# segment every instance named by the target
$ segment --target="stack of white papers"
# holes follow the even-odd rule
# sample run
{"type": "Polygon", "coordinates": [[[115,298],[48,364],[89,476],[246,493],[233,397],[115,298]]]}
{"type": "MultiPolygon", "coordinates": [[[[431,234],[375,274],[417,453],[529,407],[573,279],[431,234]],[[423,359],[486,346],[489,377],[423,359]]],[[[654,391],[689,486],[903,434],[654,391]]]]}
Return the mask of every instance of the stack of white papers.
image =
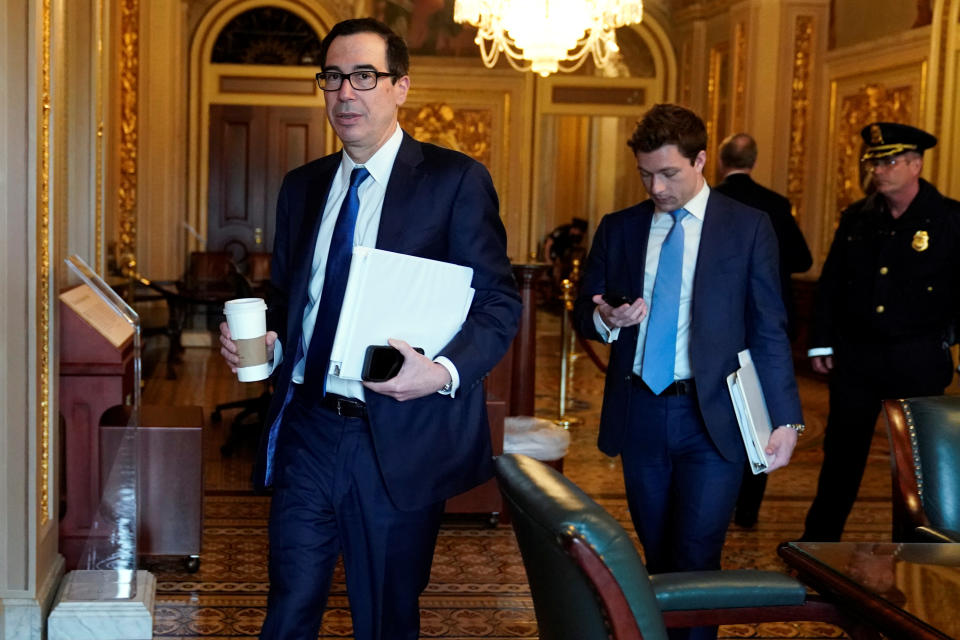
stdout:
{"type": "Polygon", "coordinates": [[[740,368],[727,376],[726,380],[752,471],[756,475],[768,469],[769,461],[765,452],[772,430],[772,426],[758,375],[748,349],[738,353],[740,368]]]}
{"type": "Polygon", "coordinates": [[[425,356],[432,359],[459,331],[468,314],[474,293],[471,285],[474,270],[468,267],[366,247],[355,247],[337,331],[331,353],[331,372],[345,379],[360,380],[366,350],[369,345],[387,345],[390,338],[402,339],[412,346],[423,348],[425,356]]]}

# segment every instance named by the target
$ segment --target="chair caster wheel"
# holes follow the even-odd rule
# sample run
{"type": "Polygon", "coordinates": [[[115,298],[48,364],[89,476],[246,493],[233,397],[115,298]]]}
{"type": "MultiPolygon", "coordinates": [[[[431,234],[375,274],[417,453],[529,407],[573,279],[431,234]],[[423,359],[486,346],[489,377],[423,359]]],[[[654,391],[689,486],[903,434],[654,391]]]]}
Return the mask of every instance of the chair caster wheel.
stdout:
{"type": "Polygon", "coordinates": [[[490,528],[495,528],[499,525],[500,519],[500,514],[496,512],[489,514],[487,522],[487,526],[490,528]]]}
{"type": "Polygon", "coordinates": [[[185,568],[188,573],[195,573],[199,570],[200,564],[200,557],[197,555],[192,555],[185,558],[185,568]]]}

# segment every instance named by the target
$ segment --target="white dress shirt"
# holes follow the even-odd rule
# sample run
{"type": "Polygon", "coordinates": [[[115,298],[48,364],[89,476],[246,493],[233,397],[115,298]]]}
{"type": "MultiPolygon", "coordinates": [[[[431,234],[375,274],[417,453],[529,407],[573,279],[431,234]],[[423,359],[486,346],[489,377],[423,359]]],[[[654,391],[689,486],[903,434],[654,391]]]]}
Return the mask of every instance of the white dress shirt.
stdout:
{"type": "MultiPolygon", "coordinates": [[[[363,165],[369,171],[370,177],[362,182],[358,190],[359,206],[353,240],[354,246],[375,247],[387,185],[403,138],[403,132],[398,123],[395,133],[362,165],[355,163],[346,152],[342,153],[340,166],[332,181],[326,201],[315,246],[308,289],[308,299],[302,324],[303,338],[305,348],[304,357],[294,365],[292,380],[295,384],[303,384],[306,357],[313,333],[325,276],[326,261],[336,221],[343,202],[349,189],[350,175],[355,167],[363,165]]],[[[328,371],[326,383],[327,392],[364,400],[364,387],[360,381],[343,379],[328,371]]],[[[460,383],[457,369],[449,359],[441,356],[434,360],[444,366],[450,374],[453,382],[449,395],[454,395],[460,383]]],[[[279,365],[283,355],[279,340],[275,344],[273,370],[279,365]]]]}
{"type": "MultiPolygon", "coordinates": [[[[700,191],[682,207],[690,213],[681,222],[684,233],[684,243],[678,321],[677,346],[674,367],[674,380],[682,380],[692,378],[689,349],[689,338],[692,315],[692,297],[694,278],[702,230],[710,188],[705,182],[700,191]]],[[[651,302],[662,244],[674,223],[669,212],[655,211],[651,224],[646,253],[643,291],[642,296],[645,301],[651,302]]],[[[646,333],[649,317],[649,312],[639,324],[637,346],[634,359],[633,371],[637,376],[641,373],[646,333]]],[[[603,322],[599,312],[594,310],[594,323],[599,333],[609,344],[619,337],[620,328],[609,329],[603,322]]]]}

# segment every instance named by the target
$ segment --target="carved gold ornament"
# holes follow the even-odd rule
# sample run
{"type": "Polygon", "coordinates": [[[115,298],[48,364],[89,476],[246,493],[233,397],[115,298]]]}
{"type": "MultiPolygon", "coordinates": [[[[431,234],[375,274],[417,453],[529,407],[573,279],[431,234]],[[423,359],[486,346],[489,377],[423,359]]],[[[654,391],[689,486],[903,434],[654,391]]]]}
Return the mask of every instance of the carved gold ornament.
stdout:
{"type": "Polygon", "coordinates": [[[916,252],[922,252],[928,249],[929,245],[929,235],[926,231],[918,230],[914,235],[911,246],[916,252]]]}

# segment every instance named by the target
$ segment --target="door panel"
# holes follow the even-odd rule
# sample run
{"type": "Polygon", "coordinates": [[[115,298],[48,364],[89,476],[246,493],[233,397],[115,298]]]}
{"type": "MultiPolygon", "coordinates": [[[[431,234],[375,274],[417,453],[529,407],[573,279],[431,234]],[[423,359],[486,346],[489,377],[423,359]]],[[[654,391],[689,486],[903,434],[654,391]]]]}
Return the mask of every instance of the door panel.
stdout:
{"type": "Polygon", "coordinates": [[[323,154],[325,114],[321,108],[229,105],[212,105],[210,109],[210,155],[207,251],[229,251],[241,267],[248,253],[272,251],[277,196],[284,176],[288,171],[323,154]]]}

